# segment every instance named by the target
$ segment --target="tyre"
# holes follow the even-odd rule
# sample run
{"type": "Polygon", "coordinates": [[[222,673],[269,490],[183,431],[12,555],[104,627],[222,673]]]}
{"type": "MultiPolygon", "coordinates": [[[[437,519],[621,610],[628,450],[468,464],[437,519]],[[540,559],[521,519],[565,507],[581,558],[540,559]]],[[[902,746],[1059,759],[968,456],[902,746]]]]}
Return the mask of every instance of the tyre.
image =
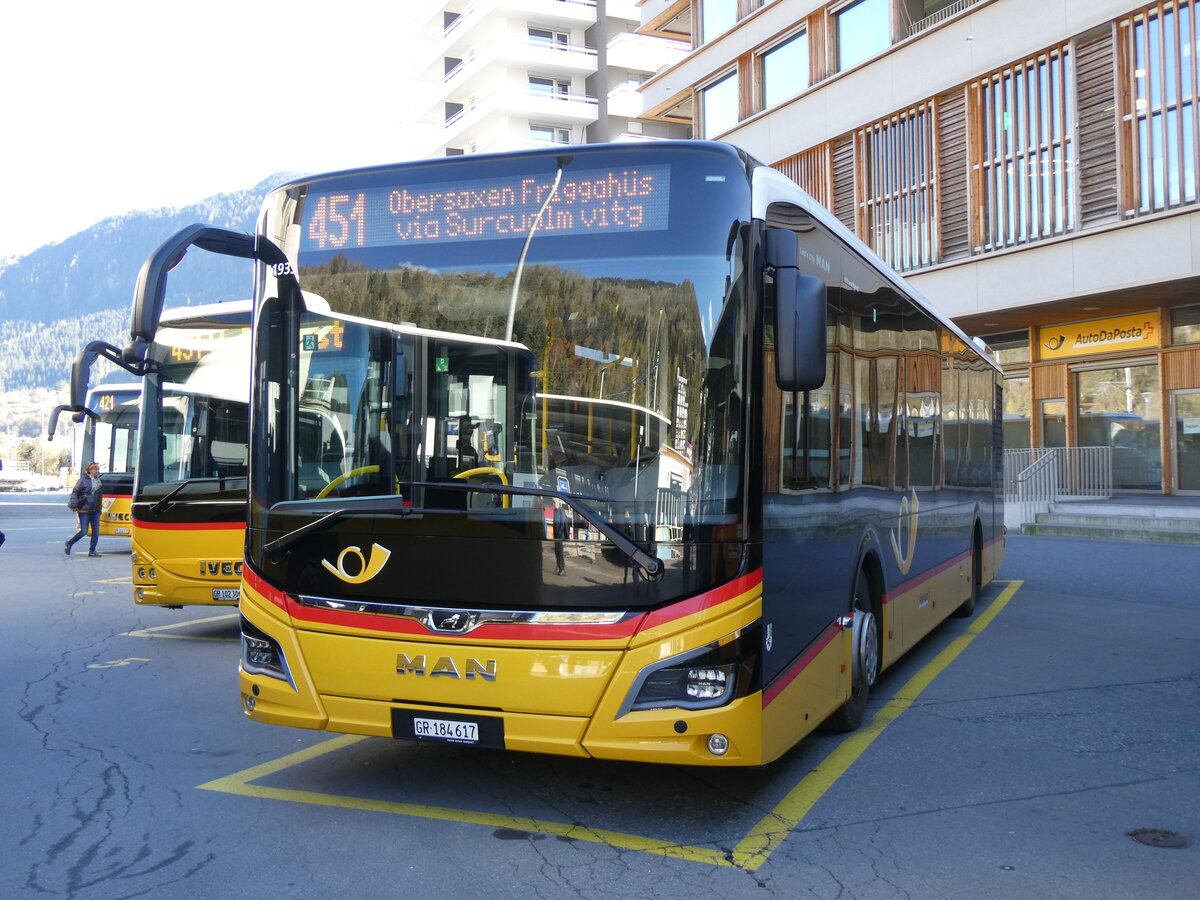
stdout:
{"type": "Polygon", "coordinates": [[[868,695],[880,668],[881,652],[879,625],[873,610],[871,587],[865,571],[860,570],[856,580],[852,602],[852,685],[850,697],[823,723],[828,730],[839,732],[848,732],[857,729],[865,717],[868,695]]]}

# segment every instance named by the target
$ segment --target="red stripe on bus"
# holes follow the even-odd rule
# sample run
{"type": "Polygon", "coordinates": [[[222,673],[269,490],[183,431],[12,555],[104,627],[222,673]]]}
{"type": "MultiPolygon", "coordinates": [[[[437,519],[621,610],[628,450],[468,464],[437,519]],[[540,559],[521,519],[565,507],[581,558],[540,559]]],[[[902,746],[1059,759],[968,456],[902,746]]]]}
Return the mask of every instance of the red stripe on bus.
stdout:
{"type": "Polygon", "coordinates": [[[815,641],[805,653],[762,694],[762,705],[764,709],[784,691],[843,630],[841,625],[835,622],[815,641]]]}
{"type": "Polygon", "coordinates": [[[153,522],[137,519],[133,519],[133,525],[138,528],[158,530],[173,530],[184,531],[207,530],[244,530],[246,526],[244,521],[197,523],[175,523],[153,522]]]}
{"type": "MultiPolygon", "coordinates": [[[[761,571],[734,580],[713,590],[645,614],[640,614],[610,625],[522,625],[484,624],[468,633],[473,640],[532,642],[626,640],[650,627],[658,627],[688,618],[743,594],[761,583],[761,571]]],[[[376,614],[320,609],[302,605],[246,567],[243,574],[247,584],[269,601],[287,612],[298,621],[346,627],[361,628],[401,635],[459,638],[465,635],[432,632],[415,620],[376,614]]],[[[424,604],[410,603],[416,607],[424,604]]]]}
{"type": "Polygon", "coordinates": [[[248,565],[244,565],[242,573],[243,580],[246,585],[265,599],[287,613],[290,605],[286,594],[273,586],[251,569],[248,565]]]}
{"type": "Polygon", "coordinates": [[[892,601],[896,596],[912,590],[929,580],[957,565],[963,560],[970,557],[970,550],[964,552],[924,572],[908,581],[903,582],[884,594],[882,601],[885,605],[892,601]]]}
{"type": "Polygon", "coordinates": [[[638,630],[639,632],[666,625],[681,619],[693,616],[733,599],[756,588],[761,588],[762,580],[762,569],[736,579],[712,590],[648,613],[638,630]]]}

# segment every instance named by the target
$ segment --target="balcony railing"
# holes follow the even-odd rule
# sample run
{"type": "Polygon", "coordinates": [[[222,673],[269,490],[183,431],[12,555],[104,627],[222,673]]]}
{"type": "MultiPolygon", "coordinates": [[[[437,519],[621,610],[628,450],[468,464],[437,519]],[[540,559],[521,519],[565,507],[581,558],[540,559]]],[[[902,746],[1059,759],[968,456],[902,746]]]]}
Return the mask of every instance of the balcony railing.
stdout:
{"type": "MultiPolygon", "coordinates": [[[[908,34],[911,35],[927,29],[946,20],[981,1],[979,0],[956,0],[956,1],[929,15],[915,21],[910,19],[908,34]]],[[[902,3],[899,8],[904,11],[907,18],[905,7],[902,3]]]]}
{"type": "Polygon", "coordinates": [[[532,90],[527,92],[490,91],[474,96],[467,101],[461,109],[445,120],[442,130],[448,130],[458,127],[466,117],[486,107],[495,108],[505,98],[513,98],[514,102],[522,100],[534,101],[544,106],[552,114],[556,108],[567,112],[571,107],[588,109],[598,107],[598,98],[579,94],[563,94],[532,90]]]}
{"type": "MultiPolygon", "coordinates": [[[[477,0],[468,5],[461,14],[443,29],[443,38],[447,37],[461,27],[466,22],[473,18],[485,8],[496,4],[496,0],[477,0]]],[[[597,5],[596,0],[555,0],[565,7],[577,7],[594,9],[597,5]]]]}
{"type": "MultiPolygon", "coordinates": [[[[442,84],[448,84],[475,66],[475,62],[489,53],[494,57],[498,42],[488,41],[474,48],[463,57],[461,61],[443,75],[442,84]]],[[[546,51],[557,54],[564,54],[563,60],[583,58],[596,58],[597,52],[594,48],[555,44],[531,39],[522,45],[525,48],[537,51],[546,51]]]]}
{"type": "Polygon", "coordinates": [[[1113,487],[1113,463],[1111,447],[1029,448],[1004,451],[1004,484],[1005,518],[1011,532],[1035,521],[1037,515],[1048,511],[1052,504],[1059,501],[1088,498],[1103,499],[1111,496],[1113,487]]]}

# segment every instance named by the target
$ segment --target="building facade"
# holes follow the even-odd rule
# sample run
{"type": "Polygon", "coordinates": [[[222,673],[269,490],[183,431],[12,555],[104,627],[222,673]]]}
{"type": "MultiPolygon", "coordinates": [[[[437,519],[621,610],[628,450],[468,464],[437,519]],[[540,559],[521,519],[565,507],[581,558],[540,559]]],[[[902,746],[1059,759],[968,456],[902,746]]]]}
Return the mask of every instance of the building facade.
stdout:
{"type": "Polygon", "coordinates": [[[668,122],[640,120],[642,99],[637,89],[655,71],[681,59],[690,47],[677,39],[638,33],[639,13],[635,0],[465,0],[417,4],[413,47],[414,93],[405,103],[416,111],[410,122],[414,156],[425,157],[619,140],[688,136],[684,126],[668,122]]]}
{"type": "Polygon", "coordinates": [[[642,0],[640,29],[648,35],[689,41],[687,56],[648,79],[642,88],[646,117],[690,128],[693,136],[729,141],[794,178],[969,333],[985,337],[1006,369],[1005,432],[1008,447],[1109,447],[1116,490],[1200,494],[1200,117],[1198,0],[1171,0],[1136,6],[1121,0],[642,0]]]}

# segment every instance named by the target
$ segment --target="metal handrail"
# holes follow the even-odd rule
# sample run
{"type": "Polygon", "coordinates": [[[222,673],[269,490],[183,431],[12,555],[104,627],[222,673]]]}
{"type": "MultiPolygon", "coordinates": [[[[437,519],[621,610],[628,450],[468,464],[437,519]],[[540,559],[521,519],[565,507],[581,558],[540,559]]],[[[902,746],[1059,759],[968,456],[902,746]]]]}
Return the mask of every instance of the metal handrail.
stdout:
{"type": "Polygon", "coordinates": [[[1050,510],[1051,506],[1060,501],[1086,498],[1103,499],[1111,496],[1113,484],[1112,448],[1105,446],[1064,448],[1029,448],[1004,451],[1006,520],[1011,530],[1020,529],[1036,520],[1037,516],[1050,510]]]}

